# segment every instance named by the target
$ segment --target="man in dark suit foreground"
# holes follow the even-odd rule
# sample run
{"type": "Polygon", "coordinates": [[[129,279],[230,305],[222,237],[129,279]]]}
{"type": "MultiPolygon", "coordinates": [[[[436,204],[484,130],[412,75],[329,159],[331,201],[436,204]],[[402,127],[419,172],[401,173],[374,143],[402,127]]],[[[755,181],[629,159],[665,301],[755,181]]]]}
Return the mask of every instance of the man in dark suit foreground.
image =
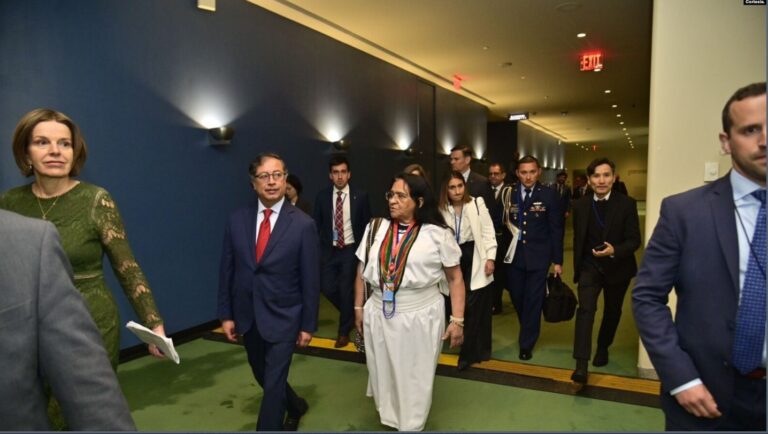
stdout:
{"type": "Polygon", "coordinates": [[[316,223],[320,239],[322,285],[321,289],[328,299],[339,311],[338,337],[334,347],[339,348],[346,346],[349,342],[349,334],[354,325],[354,281],[357,271],[358,262],[355,253],[371,216],[368,194],[348,184],[352,174],[349,162],[344,155],[334,155],[329,162],[329,175],[332,185],[318,193],[315,203],[313,217],[316,223]]]}
{"type": "Polygon", "coordinates": [[[766,323],[766,221],[765,198],[766,176],[766,87],[763,81],[740,89],[727,101],[722,113],[723,131],[720,135],[722,150],[731,155],[732,169],[729,174],[710,184],[664,199],[661,205],[660,217],[646,250],[633,293],[633,308],[640,335],[662,383],[661,400],[668,430],[743,430],[766,431],[765,331],[766,323]],[[674,321],[666,302],[673,286],[678,296],[674,321]]]}
{"type": "Polygon", "coordinates": [[[73,285],[70,265],[60,244],[58,233],[52,224],[0,210],[0,319],[0,364],[3,370],[0,380],[0,430],[17,431],[50,430],[47,413],[48,399],[44,391],[44,383],[50,385],[53,394],[60,404],[69,429],[91,431],[136,431],[129,409],[103,346],[101,336],[85,305],[83,298],[73,285]]]}
{"type": "Polygon", "coordinates": [[[254,376],[264,391],[256,429],[264,431],[296,430],[301,416],[307,411],[308,405],[286,382],[295,346],[307,347],[317,326],[319,287],[318,239],[314,220],[284,199],[287,173],[283,159],[275,154],[261,154],[249,166],[252,185],[258,196],[256,203],[236,211],[231,215],[225,232],[220,267],[220,279],[218,297],[218,315],[227,338],[234,343],[241,334],[254,376]]]}
{"type": "Polygon", "coordinates": [[[608,348],[612,343],[621,317],[623,300],[631,279],[637,271],[634,253],[640,245],[639,219],[635,201],[623,194],[612,191],[616,164],[605,158],[599,158],[592,161],[587,168],[588,181],[594,192],[592,196],[585,196],[574,202],[573,207],[574,282],[578,283],[578,294],[579,306],[576,314],[573,356],[576,360],[576,368],[571,378],[576,383],[587,384],[588,367],[592,346],[592,332],[599,294],[603,292],[604,308],[593,365],[599,367],[608,364],[608,348]]]}

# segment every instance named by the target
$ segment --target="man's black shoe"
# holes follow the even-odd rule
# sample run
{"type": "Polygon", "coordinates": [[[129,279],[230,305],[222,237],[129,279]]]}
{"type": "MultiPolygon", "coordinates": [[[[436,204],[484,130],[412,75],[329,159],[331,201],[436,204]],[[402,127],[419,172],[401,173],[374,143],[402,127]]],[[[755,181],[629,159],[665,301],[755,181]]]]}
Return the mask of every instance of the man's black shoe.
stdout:
{"type": "Polygon", "coordinates": [[[532,357],[532,350],[528,349],[521,349],[519,353],[519,359],[524,360],[530,360],[532,357]]]}
{"type": "Polygon", "coordinates": [[[577,362],[576,368],[571,376],[571,380],[582,385],[587,383],[588,375],[588,360],[580,359],[577,362]]]}
{"type": "Polygon", "coordinates": [[[602,349],[598,348],[592,362],[593,366],[600,367],[607,365],[609,361],[609,355],[607,349],[602,349]]]}
{"type": "Polygon", "coordinates": [[[293,415],[287,414],[284,421],[283,428],[284,431],[297,431],[300,420],[303,415],[307,412],[309,407],[307,401],[300,397],[297,403],[297,407],[298,413],[293,415]]]}

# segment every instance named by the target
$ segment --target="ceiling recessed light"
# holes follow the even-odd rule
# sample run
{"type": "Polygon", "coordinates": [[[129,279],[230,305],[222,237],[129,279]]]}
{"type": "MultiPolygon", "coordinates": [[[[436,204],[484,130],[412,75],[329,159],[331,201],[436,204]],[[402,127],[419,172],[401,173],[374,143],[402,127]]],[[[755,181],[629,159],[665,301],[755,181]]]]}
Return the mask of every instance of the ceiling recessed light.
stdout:
{"type": "Polygon", "coordinates": [[[626,127],[625,127],[621,129],[624,131],[626,131],[626,127]]]}
{"type": "Polygon", "coordinates": [[[620,121],[620,123],[619,121],[620,125],[624,125],[624,121],[620,121]]]}
{"type": "Polygon", "coordinates": [[[610,94],[611,92],[611,90],[609,89],[607,89],[605,90],[604,91],[605,94],[610,94]]]}
{"type": "Polygon", "coordinates": [[[610,107],[615,108],[619,107],[618,106],[617,104],[614,104],[610,107]]]}
{"type": "Polygon", "coordinates": [[[601,68],[597,68],[593,69],[593,72],[600,72],[601,70],[601,68]]]}
{"type": "Polygon", "coordinates": [[[617,114],[616,117],[620,118],[622,115],[621,114],[617,114]]]}
{"type": "Polygon", "coordinates": [[[583,38],[587,36],[587,34],[582,32],[583,33],[579,33],[575,36],[577,36],[577,38],[583,38]]]}
{"type": "Polygon", "coordinates": [[[523,80],[524,80],[527,78],[524,76],[519,77],[523,80]]]}
{"type": "Polygon", "coordinates": [[[484,46],[483,45],[482,50],[487,50],[490,48],[488,46],[484,46]]]}

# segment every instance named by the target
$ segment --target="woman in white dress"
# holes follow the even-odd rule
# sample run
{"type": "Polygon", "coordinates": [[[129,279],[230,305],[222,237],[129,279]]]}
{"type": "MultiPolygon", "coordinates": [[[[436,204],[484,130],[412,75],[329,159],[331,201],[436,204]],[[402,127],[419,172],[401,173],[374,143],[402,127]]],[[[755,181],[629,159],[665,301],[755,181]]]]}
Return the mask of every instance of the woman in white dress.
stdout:
{"type": "MultiPolygon", "coordinates": [[[[367,259],[365,241],[361,242],[356,254],[363,266],[359,267],[355,287],[355,319],[357,329],[364,337],[369,377],[367,395],[373,397],[382,424],[404,431],[423,431],[430,410],[435,372],[443,340],[449,340],[452,348],[462,344],[463,338],[464,285],[459,265],[461,253],[453,235],[437,209],[434,196],[423,177],[403,173],[395,177],[387,196],[391,220],[384,220],[375,235],[367,259]],[[451,296],[453,313],[449,325],[445,327],[444,304],[438,285],[447,285],[451,296]],[[363,306],[364,279],[375,289],[363,306]]],[[[362,240],[368,240],[369,225],[362,240]]]]}
{"type": "Polygon", "coordinates": [[[463,176],[460,172],[452,171],[442,184],[438,207],[449,227],[454,230],[454,235],[462,254],[460,264],[466,292],[464,313],[465,319],[464,341],[458,360],[458,370],[464,370],[472,364],[490,359],[492,338],[492,306],[493,300],[490,285],[493,281],[497,244],[492,220],[482,197],[473,198],[469,193],[463,176]]]}

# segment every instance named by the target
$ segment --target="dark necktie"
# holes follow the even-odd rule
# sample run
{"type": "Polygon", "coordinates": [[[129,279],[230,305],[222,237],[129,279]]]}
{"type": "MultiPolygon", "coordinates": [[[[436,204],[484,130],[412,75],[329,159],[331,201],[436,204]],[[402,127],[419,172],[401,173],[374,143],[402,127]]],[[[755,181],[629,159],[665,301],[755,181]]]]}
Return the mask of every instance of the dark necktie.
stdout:
{"type": "Polygon", "coordinates": [[[270,220],[270,216],[273,211],[270,209],[264,209],[264,218],[260,225],[255,250],[255,258],[257,263],[259,262],[265,250],[269,240],[271,229],[270,220]]]}
{"type": "Polygon", "coordinates": [[[530,188],[526,188],[524,189],[525,193],[523,203],[527,203],[530,198],[531,190],[530,188]]]}
{"type": "Polygon", "coordinates": [[[766,315],[766,282],[765,269],[766,247],[766,190],[762,189],[752,193],[761,203],[755,226],[755,230],[750,243],[750,254],[737,314],[733,353],[733,366],[743,374],[749,373],[761,365],[762,358],[762,352],[765,341],[766,315]]]}
{"type": "Polygon", "coordinates": [[[343,206],[343,192],[338,190],[335,206],[334,221],[334,225],[337,237],[336,240],[336,245],[338,248],[342,248],[345,246],[344,235],[343,206]]]}

